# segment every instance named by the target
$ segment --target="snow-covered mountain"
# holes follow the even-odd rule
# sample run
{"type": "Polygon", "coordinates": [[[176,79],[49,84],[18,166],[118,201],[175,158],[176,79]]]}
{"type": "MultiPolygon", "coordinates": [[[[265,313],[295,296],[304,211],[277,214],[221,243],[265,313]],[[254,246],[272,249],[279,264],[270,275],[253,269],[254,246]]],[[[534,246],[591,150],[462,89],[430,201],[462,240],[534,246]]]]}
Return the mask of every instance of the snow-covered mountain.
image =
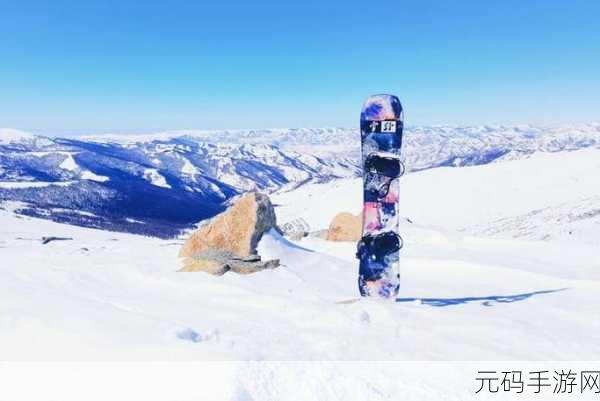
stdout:
{"type": "Polygon", "coordinates": [[[122,143],[66,138],[48,138],[11,130],[1,132],[6,134],[0,144],[0,200],[21,201],[20,213],[86,226],[166,237],[175,236],[179,231],[223,210],[223,203],[238,193],[253,189],[271,191],[285,187],[289,188],[307,182],[324,182],[337,178],[353,176],[358,170],[356,165],[344,158],[326,159],[265,144],[251,144],[209,143],[186,136],[168,139],[122,143]]]}
{"type": "MultiPolygon", "coordinates": [[[[409,172],[440,166],[456,166],[484,164],[492,161],[525,157],[537,151],[554,152],[564,150],[573,150],[593,146],[600,147],[600,123],[547,126],[519,125],[459,126],[444,125],[432,126],[406,126],[403,153],[409,172]]],[[[274,145],[281,149],[289,149],[317,155],[343,155],[355,161],[360,153],[360,135],[358,129],[330,128],[300,128],[294,129],[218,130],[209,131],[195,130],[170,131],[151,135],[104,135],[83,137],[89,140],[130,144],[142,141],[169,140],[183,136],[204,142],[237,144],[258,143],[274,145]]]]}
{"type": "Polygon", "coordinates": [[[527,125],[513,126],[467,126],[463,127],[449,126],[421,127],[409,128],[405,145],[404,153],[408,169],[412,171],[426,169],[435,166],[460,166],[485,164],[491,162],[516,159],[527,157],[536,152],[553,152],[574,150],[590,147],[600,147],[600,124],[587,124],[541,127],[527,125]]]}
{"type": "MultiPolygon", "coordinates": [[[[19,213],[87,226],[166,237],[174,236],[180,231],[223,210],[225,202],[238,193],[256,188],[265,191],[287,190],[308,183],[329,182],[336,179],[357,176],[360,171],[358,164],[360,148],[359,134],[356,129],[329,128],[315,129],[295,129],[226,130],[216,131],[177,131],[148,135],[106,135],[65,138],[51,138],[9,129],[0,130],[0,200],[20,201],[19,213]]],[[[567,126],[544,127],[524,126],[454,126],[410,127],[406,130],[403,152],[408,171],[417,171],[435,167],[475,165],[528,157],[535,152],[552,152],[600,146],[600,123],[567,126]]]]}

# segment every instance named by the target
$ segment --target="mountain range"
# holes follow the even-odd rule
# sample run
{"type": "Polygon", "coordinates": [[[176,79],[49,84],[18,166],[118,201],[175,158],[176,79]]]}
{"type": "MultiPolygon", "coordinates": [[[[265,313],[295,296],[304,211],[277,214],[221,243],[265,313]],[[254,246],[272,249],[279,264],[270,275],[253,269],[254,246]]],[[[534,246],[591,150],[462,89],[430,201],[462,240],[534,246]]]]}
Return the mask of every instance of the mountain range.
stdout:
{"type": "MultiPolygon", "coordinates": [[[[284,191],[309,183],[321,183],[360,175],[360,140],[358,130],[338,128],[275,129],[202,131],[195,130],[174,131],[148,135],[106,135],[67,137],[42,136],[9,129],[0,129],[0,201],[20,214],[44,218],[77,225],[169,238],[222,211],[231,198],[245,191],[255,189],[267,192],[284,191]]],[[[404,136],[403,157],[408,171],[417,171],[436,167],[476,165],[528,157],[535,152],[554,152],[600,146],[600,124],[575,125],[546,127],[526,126],[446,126],[408,127],[404,136]]]]}

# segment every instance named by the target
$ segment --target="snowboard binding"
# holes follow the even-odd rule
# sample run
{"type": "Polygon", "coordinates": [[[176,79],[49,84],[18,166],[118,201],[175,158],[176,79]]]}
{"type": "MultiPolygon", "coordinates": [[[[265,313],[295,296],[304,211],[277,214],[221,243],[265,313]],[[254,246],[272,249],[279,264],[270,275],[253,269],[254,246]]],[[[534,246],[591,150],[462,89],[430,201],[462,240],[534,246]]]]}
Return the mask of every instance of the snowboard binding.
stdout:
{"type": "Polygon", "coordinates": [[[379,174],[391,178],[398,178],[404,174],[404,165],[400,162],[398,158],[380,155],[372,153],[366,158],[364,169],[365,173],[370,173],[379,174]]]}
{"type": "Polygon", "coordinates": [[[358,243],[356,257],[362,261],[363,259],[368,258],[377,261],[382,260],[386,257],[399,251],[403,246],[403,241],[400,235],[392,231],[388,231],[378,234],[366,234],[358,243]]]}
{"type": "Polygon", "coordinates": [[[403,245],[402,239],[397,233],[390,231],[377,234],[369,234],[363,237],[358,243],[356,256],[360,260],[359,271],[359,288],[362,296],[375,295],[371,292],[376,292],[380,296],[388,298],[396,294],[399,288],[399,284],[394,284],[399,281],[399,274],[395,277],[389,277],[389,265],[398,261],[398,253],[403,245]]]}
{"type": "Polygon", "coordinates": [[[365,179],[365,193],[366,197],[365,202],[383,200],[388,195],[391,182],[404,174],[405,168],[403,164],[398,158],[383,156],[376,154],[370,154],[365,161],[364,169],[365,179]]]}

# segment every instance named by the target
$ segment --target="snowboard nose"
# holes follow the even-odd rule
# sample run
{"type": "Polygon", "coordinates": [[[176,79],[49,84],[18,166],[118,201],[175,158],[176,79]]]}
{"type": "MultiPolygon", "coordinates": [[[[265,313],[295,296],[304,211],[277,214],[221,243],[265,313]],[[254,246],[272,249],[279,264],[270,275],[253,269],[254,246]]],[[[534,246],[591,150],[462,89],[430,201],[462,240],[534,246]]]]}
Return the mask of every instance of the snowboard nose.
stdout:
{"type": "Polygon", "coordinates": [[[363,105],[361,113],[361,120],[366,121],[397,120],[402,120],[403,109],[400,101],[396,96],[387,94],[376,94],[378,95],[373,95],[367,98],[363,105]]]}

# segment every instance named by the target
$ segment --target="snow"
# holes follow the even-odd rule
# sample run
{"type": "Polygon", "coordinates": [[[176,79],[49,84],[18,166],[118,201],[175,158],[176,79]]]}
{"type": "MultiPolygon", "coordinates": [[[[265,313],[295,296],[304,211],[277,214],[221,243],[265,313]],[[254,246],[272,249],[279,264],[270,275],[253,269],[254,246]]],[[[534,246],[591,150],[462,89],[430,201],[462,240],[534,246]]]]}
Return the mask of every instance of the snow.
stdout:
{"type": "Polygon", "coordinates": [[[110,178],[105,176],[97,175],[91,171],[82,169],[77,163],[73,157],[73,153],[63,152],[56,152],[59,154],[63,154],[66,158],[60,163],[59,168],[70,171],[75,173],[79,173],[79,178],[85,180],[89,180],[99,182],[105,182],[110,180],[110,178]]]}
{"type": "Polygon", "coordinates": [[[362,181],[361,177],[342,180],[337,180],[330,183],[312,183],[304,185],[296,189],[277,192],[272,198],[273,203],[278,205],[277,209],[278,222],[282,224],[300,217],[309,224],[310,230],[314,231],[327,229],[333,217],[341,211],[346,211],[357,215],[362,209],[362,199],[361,195],[362,181]],[[300,198],[303,202],[296,202],[300,198]]]}
{"type": "Polygon", "coordinates": [[[0,128],[0,144],[8,144],[13,142],[17,142],[31,140],[35,139],[36,137],[35,135],[27,132],[14,129],[6,128],[0,128]]]}
{"type": "Polygon", "coordinates": [[[58,186],[65,187],[73,184],[74,181],[50,182],[33,181],[29,182],[21,181],[23,182],[0,182],[0,188],[9,189],[39,188],[53,186],[58,186]]]}
{"type": "Polygon", "coordinates": [[[144,178],[152,184],[159,187],[166,188],[170,189],[171,187],[168,183],[165,177],[159,173],[157,169],[146,169],[143,174],[144,178]]]}
{"type": "Polygon", "coordinates": [[[597,181],[600,174],[600,149],[584,149],[579,151],[557,153],[537,152],[529,158],[502,163],[497,163],[474,167],[454,168],[439,168],[406,175],[402,181],[401,192],[401,213],[424,225],[438,225],[441,220],[446,226],[458,229],[484,222],[523,214],[538,209],[557,206],[563,203],[576,201],[600,195],[600,186],[597,181]]]}
{"type": "MultiPolygon", "coordinates": [[[[180,273],[177,254],[183,241],[158,239],[69,226],[13,214],[15,204],[0,211],[0,353],[6,359],[84,359],[280,361],[257,367],[251,361],[241,367],[241,375],[231,379],[236,399],[289,400],[284,390],[305,379],[311,384],[292,392],[306,399],[339,399],[335,388],[346,389],[346,399],[383,399],[408,385],[396,376],[376,374],[394,361],[480,361],[476,368],[485,368],[483,361],[548,360],[592,360],[600,358],[600,265],[598,213],[600,209],[600,149],[535,154],[528,158],[474,167],[440,168],[407,174],[401,181],[402,217],[402,234],[406,244],[401,253],[402,289],[397,303],[357,298],[355,243],[330,243],[314,236],[292,242],[271,231],[258,244],[262,258],[280,258],[282,267],[246,276],[229,273],[217,278],[203,273],[180,273]],[[74,238],[42,245],[39,238],[49,235],[74,238]],[[312,361],[303,374],[288,361],[312,361]],[[345,365],[328,365],[318,361],[355,361],[345,365]],[[356,361],[383,361],[359,366],[356,361]]],[[[302,217],[315,230],[325,228],[336,212],[360,212],[360,179],[344,179],[325,184],[310,184],[272,196],[280,223],[302,217]]],[[[445,388],[413,393],[408,399],[436,400],[445,388]]],[[[149,169],[148,178],[161,183],[149,169]]]]}
{"type": "Polygon", "coordinates": [[[84,170],[80,175],[81,179],[90,180],[98,182],[104,182],[109,181],[109,177],[98,175],[88,170],[84,170]]]}
{"type": "Polygon", "coordinates": [[[61,164],[58,166],[62,169],[71,171],[76,172],[79,168],[79,167],[75,161],[72,154],[67,153],[65,158],[61,164]]]}
{"type": "Polygon", "coordinates": [[[480,236],[488,236],[496,238],[524,238],[534,240],[542,240],[546,241],[559,239],[563,241],[569,241],[577,243],[585,243],[600,245],[600,236],[597,235],[600,228],[600,195],[579,200],[571,201],[554,206],[543,207],[521,215],[502,218],[489,223],[468,227],[465,231],[480,236]]]}
{"type": "Polygon", "coordinates": [[[78,210],[73,209],[55,208],[51,208],[51,213],[61,212],[64,213],[73,213],[88,217],[98,217],[94,214],[89,212],[78,210]]]}
{"type": "Polygon", "coordinates": [[[184,174],[191,176],[192,178],[197,174],[199,173],[195,166],[188,160],[187,159],[183,159],[184,164],[181,168],[181,172],[184,174]]]}
{"type": "Polygon", "coordinates": [[[63,155],[67,156],[71,154],[70,152],[58,151],[30,151],[26,153],[28,155],[42,158],[51,155],[63,155]]]}

